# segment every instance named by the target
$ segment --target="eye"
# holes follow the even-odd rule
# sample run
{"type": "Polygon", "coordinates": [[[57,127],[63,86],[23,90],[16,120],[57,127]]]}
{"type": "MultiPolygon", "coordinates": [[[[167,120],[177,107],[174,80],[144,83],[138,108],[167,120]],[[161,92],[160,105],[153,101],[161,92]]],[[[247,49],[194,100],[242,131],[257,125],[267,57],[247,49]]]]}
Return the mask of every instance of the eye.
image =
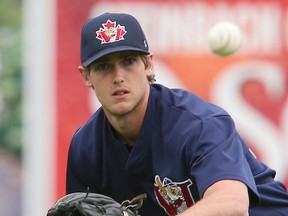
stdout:
{"type": "Polygon", "coordinates": [[[94,70],[97,71],[105,71],[109,70],[110,66],[108,63],[98,63],[100,64],[96,64],[94,67],[94,70]]]}
{"type": "Polygon", "coordinates": [[[125,57],[123,60],[123,64],[126,66],[132,65],[136,60],[135,57],[125,57]]]}

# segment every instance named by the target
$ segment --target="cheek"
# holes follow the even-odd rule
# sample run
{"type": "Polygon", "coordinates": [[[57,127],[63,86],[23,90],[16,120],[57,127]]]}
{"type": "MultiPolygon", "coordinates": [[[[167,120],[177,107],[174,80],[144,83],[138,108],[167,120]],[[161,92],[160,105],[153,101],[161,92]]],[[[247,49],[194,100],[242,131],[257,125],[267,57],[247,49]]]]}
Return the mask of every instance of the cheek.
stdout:
{"type": "Polygon", "coordinates": [[[103,84],[106,82],[105,79],[101,78],[102,77],[96,76],[95,75],[91,77],[91,82],[94,88],[94,91],[96,95],[102,94],[100,93],[104,91],[105,91],[105,87],[108,85],[103,84]]]}
{"type": "Polygon", "coordinates": [[[104,90],[106,89],[103,89],[103,86],[96,86],[98,87],[94,87],[94,91],[97,98],[101,101],[105,94],[105,92],[108,92],[104,90]]]}
{"type": "Polygon", "coordinates": [[[131,79],[130,78],[128,82],[130,83],[131,87],[133,86],[135,88],[139,90],[141,89],[140,86],[142,87],[142,86],[146,85],[146,83],[148,79],[145,72],[142,71],[136,75],[131,79]]]}
{"type": "Polygon", "coordinates": [[[138,93],[138,94],[142,95],[143,91],[146,91],[147,84],[148,86],[149,84],[148,78],[145,73],[144,74],[142,70],[142,75],[138,77],[136,82],[134,82],[134,88],[138,93]]]}

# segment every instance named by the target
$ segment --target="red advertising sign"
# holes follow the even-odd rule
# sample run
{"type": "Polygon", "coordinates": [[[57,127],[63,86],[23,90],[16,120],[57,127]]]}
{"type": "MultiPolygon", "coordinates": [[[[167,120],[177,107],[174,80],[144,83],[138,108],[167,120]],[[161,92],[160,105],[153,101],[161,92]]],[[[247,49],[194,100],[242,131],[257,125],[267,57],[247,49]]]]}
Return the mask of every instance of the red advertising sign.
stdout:
{"type": "Polygon", "coordinates": [[[101,14],[105,11],[130,13],[138,19],[146,33],[151,52],[155,55],[155,72],[157,82],[172,87],[180,87],[185,88],[197,94],[203,98],[226,109],[232,116],[240,133],[247,142],[258,158],[262,160],[277,171],[277,178],[283,180],[288,186],[288,161],[287,157],[288,149],[288,65],[287,61],[288,41],[288,4],[286,0],[272,1],[239,1],[233,0],[221,1],[213,0],[193,1],[189,0],[173,1],[134,1],[60,0],[58,4],[57,43],[57,167],[57,199],[65,194],[65,182],[67,153],[70,141],[76,129],[82,125],[96,109],[99,105],[90,89],[83,84],[77,68],[80,63],[80,33],[82,25],[86,19],[101,14]],[[241,29],[243,36],[243,42],[240,50],[234,55],[227,57],[221,57],[211,54],[207,44],[207,34],[210,28],[216,23],[223,20],[234,22],[241,29]]]}

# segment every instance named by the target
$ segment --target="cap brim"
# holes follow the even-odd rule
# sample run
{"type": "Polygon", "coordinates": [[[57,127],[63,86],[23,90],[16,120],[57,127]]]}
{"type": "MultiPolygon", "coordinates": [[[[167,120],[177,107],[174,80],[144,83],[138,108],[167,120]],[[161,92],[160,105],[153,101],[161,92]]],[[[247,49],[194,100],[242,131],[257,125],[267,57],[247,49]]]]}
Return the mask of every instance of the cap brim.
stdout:
{"type": "Polygon", "coordinates": [[[107,55],[110,54],[117,52],[132,51],[137,51],[145,54],[149,54],[150,52],[146,50],[142,49],[138,49],[134,47],[124,46],[120,46],[112,48],[106,49],[97,53],[91,57],[86,61],[82,63],[84,67],[86,67],[90,65],[92,63],[98,59],[107,55]]]}

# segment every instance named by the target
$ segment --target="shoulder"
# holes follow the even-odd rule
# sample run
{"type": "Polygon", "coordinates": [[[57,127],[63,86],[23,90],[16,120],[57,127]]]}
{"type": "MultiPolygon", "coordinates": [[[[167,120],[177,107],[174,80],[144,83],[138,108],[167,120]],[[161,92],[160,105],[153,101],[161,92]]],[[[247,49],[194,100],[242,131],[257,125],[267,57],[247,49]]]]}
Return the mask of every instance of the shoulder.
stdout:
{"type": "MultiPolygon", "coordinates": [[[[191,92],[181,89],[170,89],[161,85],[153,85],[151,88],[151,95],[148,108],[147,113],[145,132],[149,131],[152,124],[153,131],[159,131],[158,133],[162,135],[165,139],[173,139],[172,143],[180,143],[184,146],[185,143],[200,143],[199,139],[209,139],[213,140],[215,136],[222,140],[235,133],[235,123],[229,114],[222,108],[208,102],[207,102],[191,92]],[[220,129],[221,136],[218,134],[220,129]],[[171,135],[167,138],[167,134],[171,135]],[[205,137],[201,135],[205,133],[205,137]]],[[[190,146],[192,150],[198,145],[194,144],[190,146]]],[[[174,147],[174,144],[170,145],[174,147]]]]}
{"type": "Polygon", "coordinates": [[[108,132],[106,132],[105,128],[106,122],[106,118],[101,108],[89,118],[87,122],[78,129],[77,129],[72,138],[69,147],[68,154],[68,158],[69,164],[74,165],[79,168],[78,170],[82,170],[82,165],[91,161],[95,160],[97,154],[96,153],[101,151],[102,146],[104,137],[102,136],[109,136],[108,132]],[[82,160],[81,165],[74,164],[77,163],[82,160]],[[92,155],[91,152],[95,152],[92,155]]]}
{"type": "Polygon", "coordinates": [[[78,143],[84,143],[89,144],[90,142],[94,142],[97,137],[97,134],[99,134],[101,129],[102,130],[103,130],[103,126],[105,123],[106,119],[103,111],[102,108],[100,108],[86,121],[84,125],[77,129],[72,138],[71,145],[78,145],[78,143]],[[93,132],[93,133],[90,132],[94,131],[93,132]]]}
{"type": "Polygon", "coordinates": [[[97,121],[99,123],[104,121],[105,117],[104,113],[102,109],[103,108],[99,108],[81,127],[76,130],[75,135],[80,135],[84,133],[90,132],[91,128],[92,130],[94,126],[95,127],[97,121]]]}
{"type": "Polygon", "coordinates": [[[221,116],[229,116],[229,114],[222,108],[216,105],[206,101],[195,94],[187,90],[183,89],[174,89],[168,88],[162,85],[154,84],[151,89],[151,100],[155,100],[158,105],[168,109],[177,111],[177,112],[181,111],[186,113],[186,115],[202,120],[209,119],[210,117],[221,116]]]}

